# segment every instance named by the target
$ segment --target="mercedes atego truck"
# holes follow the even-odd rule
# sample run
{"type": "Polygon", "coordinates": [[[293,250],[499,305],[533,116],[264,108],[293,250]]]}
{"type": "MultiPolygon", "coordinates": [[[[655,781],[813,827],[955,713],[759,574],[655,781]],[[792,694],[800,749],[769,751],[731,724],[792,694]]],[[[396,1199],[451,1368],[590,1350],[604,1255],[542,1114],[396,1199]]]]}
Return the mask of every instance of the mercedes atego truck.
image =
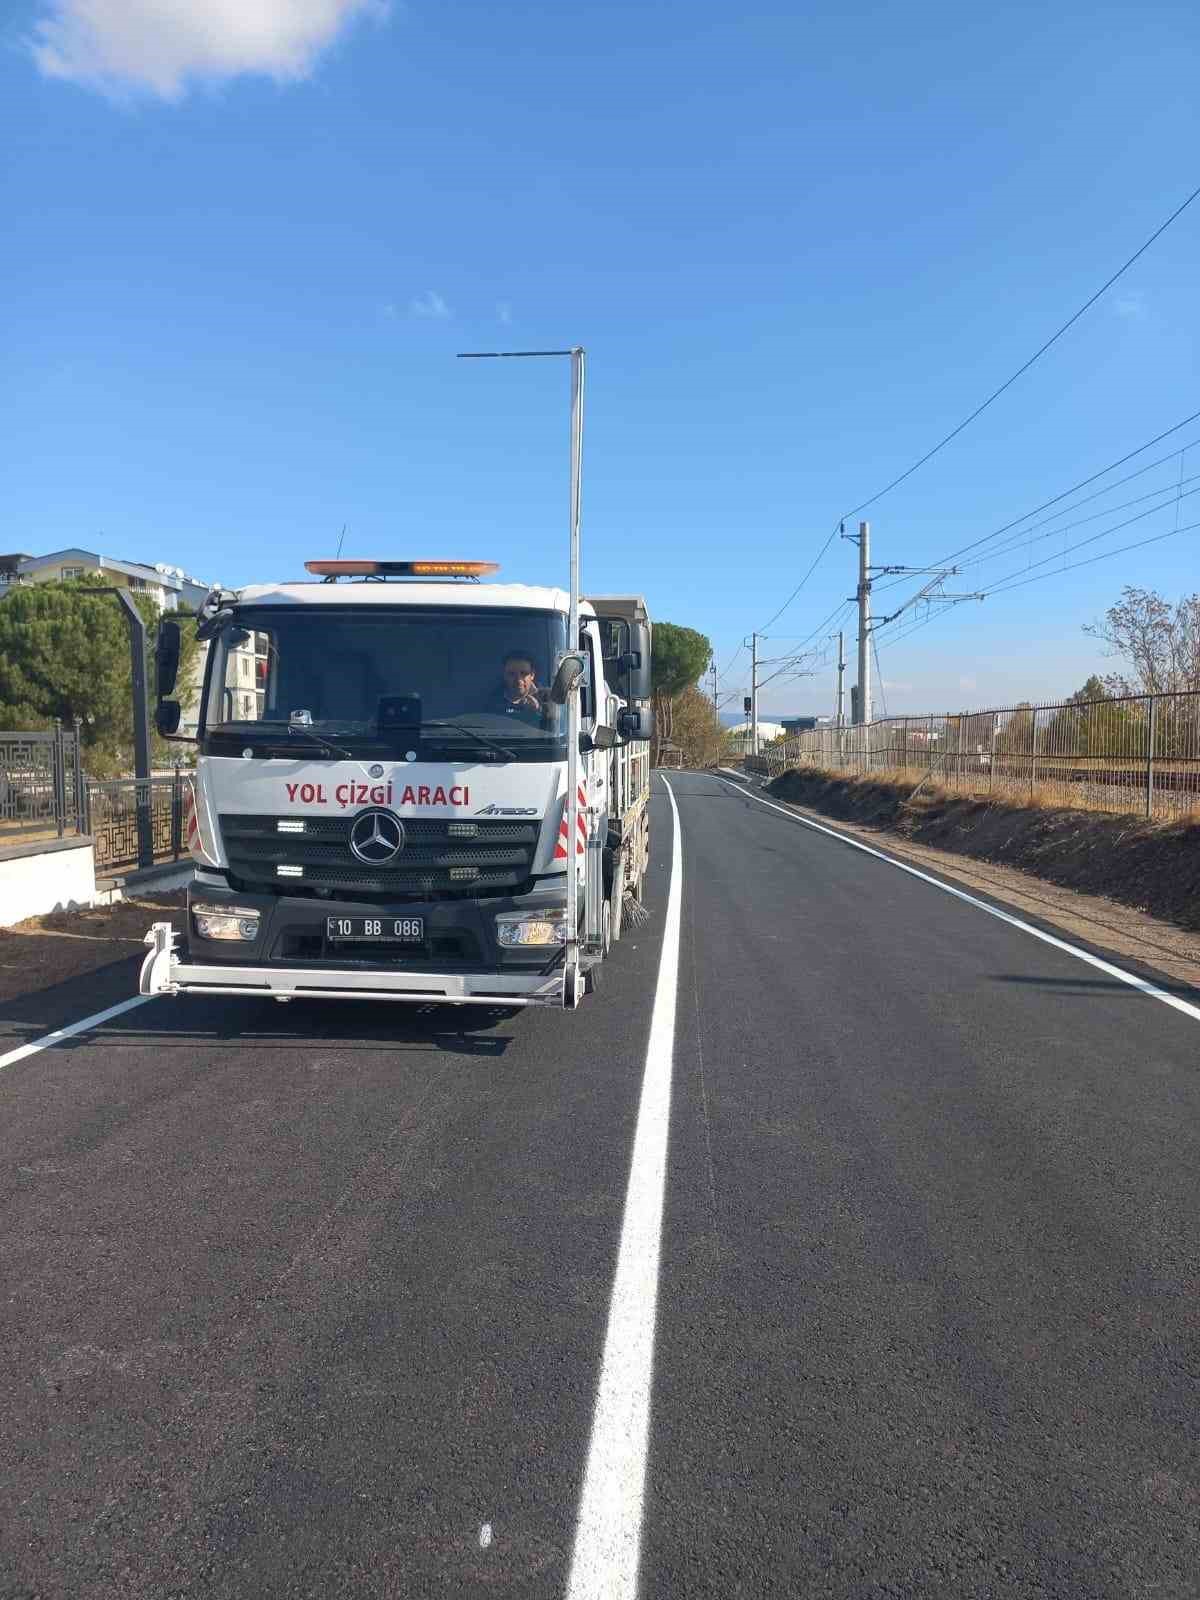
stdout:
{"type": "MultiPolygon", "coordinates": [[[[197,766],[186,796],[186,837],[196,867],[182,936],[164,922],[151,928],[139,985],[143,994],[200,994],[575,1007],[590,988],[626,917],[637,914],[649,853],[651,624],[640,596],[581,597],[575,538],[569,590],[497,583],[489,561],[312,560],[308,580],[210,591],[195,624],[208,646],[199,714],[197,766]]],[[[179,624],[167,621],[159,632],[157,723],[166,737],[178,730],[179,624]]]]}

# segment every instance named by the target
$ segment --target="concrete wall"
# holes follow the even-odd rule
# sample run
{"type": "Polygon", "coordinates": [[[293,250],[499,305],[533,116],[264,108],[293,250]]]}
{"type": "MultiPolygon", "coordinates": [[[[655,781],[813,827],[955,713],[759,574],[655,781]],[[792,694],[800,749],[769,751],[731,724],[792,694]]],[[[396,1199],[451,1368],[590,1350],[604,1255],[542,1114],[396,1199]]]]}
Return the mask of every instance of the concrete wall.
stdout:
{"type": "Polygon", "coordinates": [[[30,843],[0,850],[0,926],[10,926],[27,918],[59,909],[77,909],[94,905],[96,898],[93,846],[90,838],[73,837],[62,841],[30,843]]]}

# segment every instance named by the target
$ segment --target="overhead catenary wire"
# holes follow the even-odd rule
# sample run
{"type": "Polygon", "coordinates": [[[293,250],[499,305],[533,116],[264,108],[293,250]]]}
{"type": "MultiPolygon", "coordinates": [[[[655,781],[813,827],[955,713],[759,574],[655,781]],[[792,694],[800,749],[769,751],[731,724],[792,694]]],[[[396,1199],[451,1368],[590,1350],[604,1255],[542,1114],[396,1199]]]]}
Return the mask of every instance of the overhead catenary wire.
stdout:
{"type": "Polygon", "coordinates": [[[888,717],[888,711],[886,697],[886,689],[880,665],[876,640],[874,631],[871,632],[870,641],[874,661],[876,678],[882,704],[884,717],[888,717]]]}
{"type": "MultiPolygon", "coordinates": [[[[1200,419],[1198,410],[1097,471],[991,532],[973,540],[944,556],[937,558],[933,565],[944,566],[956,561],[960,557],[1019,526],[1111,473],[1188,425],[1200,419]]],[[[1181,446],[1103,489],[1098,494],[1109,492],[1158,465],[1173,458],[1179,451],[1189,449],[1200,439],[1181,446]]],[[[876,589],[890,588],[894,584],[875,584],[876,589]]],[[[1061,514],[1067,515],[1075,507],[1066,507],[1061,514]]],[[[894,581],[901,583],[905,581],[902,577],[894,581]]]]}
{"type": "Polygon", "coordinates": [[[843,521],[868,508],[909,478],[959,435],[1025,373],[1088,311],[1150,247],[1161,235],[1200,195],[1199,185],[1182,202],[1139,247],[1023,364],[952,430],[915,462],[874,494],[843,514],[843,521]]]}
{"type": "MultiPolygon", "coordinates": [[[[1063,558],[1093,543],[1098,539],[1144,519],[1144,513],[1069,547],[1066,552],[1055,554],[1037,565],[1050,570],[1034,571],[1018,569],[1002,578],[983,593],[989,596],[1008,592],[1035,583],[1047,581],[1115,557],[1200,529],[1200,521],[1184,525],[1102,552],[1079,561],[1057,564],[1063,558]]],[[[888,636],[888,643],[894,646],[941,616],[941,610],[932,610],[888,636]]],[[[1192,490],[1189,495],[1200,491],[1192,490]]]]}
{"type": "Polygon", "coordinates": [[[1183,485],[1200,481],[1200,474],[1194,474],[1171,484],[1163,485],[1148,493],[1116,504],[1072,522],[1066,523],[1037,534],[1036,540],[1032,536],[1036,528],[1044,528],[1047,524],[1034,524],[1020,535],[961,564],[960,571],[965,571],[989,561],[997,559],[1027,545],[1058,537],[1076,528],[1112,515],[1117,512],[1151,499],[1160,499],[1160,506],[1150,507],[1150,511],[1161,509],[1186,497],[1182,492],[1183,485]]]}

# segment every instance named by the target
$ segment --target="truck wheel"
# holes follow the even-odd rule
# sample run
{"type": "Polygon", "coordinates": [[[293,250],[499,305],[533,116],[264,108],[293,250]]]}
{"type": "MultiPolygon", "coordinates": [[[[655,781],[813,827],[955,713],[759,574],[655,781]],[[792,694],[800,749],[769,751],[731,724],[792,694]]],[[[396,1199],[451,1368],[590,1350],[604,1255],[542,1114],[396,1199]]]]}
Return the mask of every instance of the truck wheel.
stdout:
{"type": "Polygon", "coordinates": [[[606,898],[603,903],[602,912],[602,930],[601,947],[605,959],[609,955],[613,940],[613,927],[612,898],[606,898]]]}

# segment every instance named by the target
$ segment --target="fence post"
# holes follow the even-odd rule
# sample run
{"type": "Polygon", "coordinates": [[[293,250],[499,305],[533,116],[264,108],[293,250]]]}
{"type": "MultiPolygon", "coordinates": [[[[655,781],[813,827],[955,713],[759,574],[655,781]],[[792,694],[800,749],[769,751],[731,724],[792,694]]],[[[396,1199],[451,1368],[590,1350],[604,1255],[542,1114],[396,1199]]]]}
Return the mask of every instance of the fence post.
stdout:
{"type": "Polygon", "coordinates": [[[989,795],[994,789],[994,782],[998,717],[997,713],[993,712],[991,720],[990,750],[989,757],[989,795]]]}
{"type": "Polygon", "coordinates": [[[60,839],[64,836],[65,828],[66,793],[65,768],[65,745],[61,718],[56,717],[52,747],[52,783],[57,831],[60,839]]]}
{"type": "Polygon", "coordinates": [[[73,762],[76,827],[77,834],[82,835],[87,833],[87,815],[86,794],[82,764],[81,743],[81,717],[74,716],[74,757],[73,762]]]}
{"type": "Polygon", "coordinates": [[[1033,800],[1036,786],[1037,723],[1037,710],[1034,706],[1031,711],[1030,764],[1030,799],[1033,800]]]}
{"type": "Polygon", "coordinates": [[[1153,813],[1154,787],[1154,756],[1156,729],[1157,696],[1152,693],[1149,698],[1147,758],[1146,791],[1146,816],[1149,820],[1153,813]]]}
{"type": "Polygon", "coordinates": [[[172,816],[171,839],[174,860],[179,861],[182,847],[182,792],[180,763],[175,761],[172,794],[172,816]]]}

